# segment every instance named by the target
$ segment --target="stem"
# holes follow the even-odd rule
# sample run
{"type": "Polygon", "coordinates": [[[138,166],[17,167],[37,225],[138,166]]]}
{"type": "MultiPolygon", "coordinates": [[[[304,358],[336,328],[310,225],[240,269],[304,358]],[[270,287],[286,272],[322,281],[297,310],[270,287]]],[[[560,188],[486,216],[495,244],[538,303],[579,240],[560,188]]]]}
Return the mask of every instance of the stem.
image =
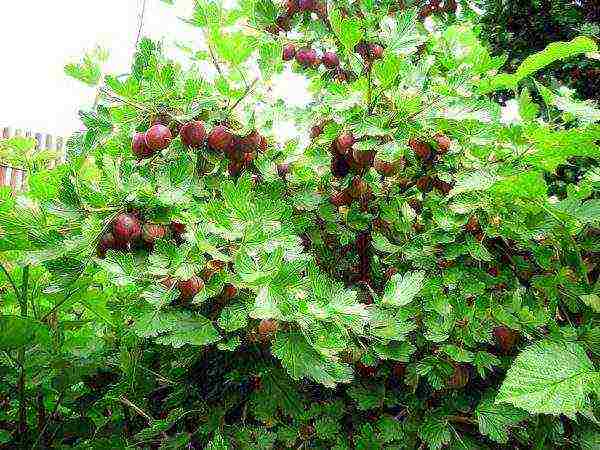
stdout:
{"type": "MultiPolygon", "coordinates": [[[[139,407],[123,396],[122,396],[118,398],[118,400],[125,405],[131,408],[137,413],[141,416],[145,418],[149,423],[149,426],[155,420],[147,413],[139,407]]],[[[168,439],[168,435],[163,431],[161,435],[164,439],[168,439]]]]}
{"type": "Polygon", "coordinates": [[[0,263],[0,269],[1,267],[11,285],[14,291],[16,296],[19,297],[20,294],[18,289],[15,283],[7,269],[6,270],[5,266],[0,263]]]}
{"type": "Polygon", "coordinates": [[[143,26],[145,13],[146,9],[146,5],[147,1],[146,0],[142,0],[142,8],[140,16],[139,24],[136,38],[134,47],[136,51],[137,49],[143,26]]]}
{"type": "Polygon", "coordinates": [[[229,108],[230,110],[231,111],[237,107],[241,102],[252,90],[258,81],[260,79],[256,78],[249,86],[248,85],[245,91],[239,99],[229,108]]]}
{"type": "MultiPolygon", "coordinates": [[[[20,367],[20,371],[17,388],[19,399],[19,424],[18,431],[20,438],[21,448],[25,449],[26,438],[27,434],[27,405],[25,391],[25,348],[20,348],[18,354],[18,363],[20,367]]],[[[29,281],[29,265],[23,267],[20,293],[18,296],[20,307],[20,313],[21,317],[27,317],[27,293],[29,281]]]]}

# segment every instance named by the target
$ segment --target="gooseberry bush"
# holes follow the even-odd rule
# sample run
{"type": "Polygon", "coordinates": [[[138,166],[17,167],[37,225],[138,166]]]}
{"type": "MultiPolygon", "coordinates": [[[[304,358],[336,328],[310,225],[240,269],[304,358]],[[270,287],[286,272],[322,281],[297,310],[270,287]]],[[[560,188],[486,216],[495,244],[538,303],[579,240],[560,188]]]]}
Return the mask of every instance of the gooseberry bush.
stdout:
{"type": "Polygon", "coordinates": [[[600,387],[599,170],[600,109],[530,79],[538,70],[562,60],[597,56],[597,44],[588,36],[555,43],[525,59],[513,74],[499,72],[506,58],[491,55],[479,38],[473,13],[449,1],[412,4],[387,0],[294,1],[242,0],[229,7],[215,1],[197,0],[190,24],[199,27],[204,39],[199,48],[179,47],[189,56],[188,68],[167,58],[161,43],[141,39],[128,75],[103,75],[98,51],[67,67],[68,74],[98,89],[96,107],[80,113],[84,129],[70,138],[68,163],[31,173],[26,194],[1,193],[0,251],[3,272],[0,326],[0,438],[6,448],[210,448],[434,449],[597,448],[600,437],[597,415],[600,387]],[[307,78],[312,102],[296,108],[274,97],[273,83],[283,71],[307,78]],[[518,104],[518,115],[507,121],[492,94],[508,89],[518,104]],[[299,132],[291,139],[281,138],[291,125],[299,132]]]}

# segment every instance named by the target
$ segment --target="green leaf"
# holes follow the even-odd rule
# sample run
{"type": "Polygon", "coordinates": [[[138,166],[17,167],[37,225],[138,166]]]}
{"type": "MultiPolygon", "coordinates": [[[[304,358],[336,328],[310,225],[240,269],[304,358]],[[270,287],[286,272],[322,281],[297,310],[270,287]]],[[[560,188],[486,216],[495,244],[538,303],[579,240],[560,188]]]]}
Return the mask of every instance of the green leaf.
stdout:
{"type": "Polygon", "coordinates": [[[516,359],[510,368],[496,398],[496,403],[508,403],[534,414],[563,414],[571,416],[578,412],[582,412],[589,406],[588,395],[600,387],[599,375],[585,351],[580,345],[572,342],[557,342],[546,340],[537,343],[524,350],[516,359]]]}
{"type": "Polygon", "coordinates": [[[492,187],[498,178],[486,171],[475,171],[464,174],[458,178],[454,187],[448,196],[451,197],[467,192],[480,191],[485,191],[492,187]]]}
{"type": "Polygon", "coordinates": [[[95,86],[99,84],[102,76],[102,70],[101,66],[108,58],[108,52],[100,47],[96,47],[93,51],[87,53],[79,64],[70,63],[65,66],[65,72],[67,75],[79,80],[88,85],[95,86]]]}
{"type": "Polygon", "coordinates": [[[568,42],[555,42],[550,44],[543,50],[526,58],[520,65],[514,74],[500,74],[493,77],[482,80],[480,87],[480,92],[487,93],[502,89],[516,89],[520,81],[541,69],[557,61],[586,53],[598,52],[598,48],[596,44],[591,38],[580,36],[568,42]]]}
{"type": "Polygon", "coordinates": [[[31,319],[18,316],[6,315],[0,316],[0,349],[5,350],[14,350],[33,345],[37,343],[44,343],[49,345],[50,341],[49,334],[49,329],[41,323],[35,321],[31,319]]]}
{"type": "Polygon", "coordinates": [[[328,387],[333,387],[339,383],[345,383],[351,381],[352,377],[352,371],[349,366],[332,360],[326,359],[324,356],[317,353],[300,333],[278,333],[272,348],[272,352],[274,356],[281,360],[282,365],[293,379],[298,380],[304,377],[308,377],[328,387]]]}
{"type": "Polygon", "coordinates": [[[362,23],[359,19],[352,17],[342,17],[340,13],[336,8],[332,8],[329,13],[330,17],[330,22],[335,33],[339,40],[345,47],[347,51],[352,52],[355,46],[360,42],[363,37],[362,23]]]}
{"type": "Polygon", "coordinates": [[[523,420],[530,416],[524,411],[507,404],[495,404],[492,399],[485,399],[477,407],[475,413],[479,428],[480,433],[499,443],[504,444],[508,442],[508,434],[510,427],[516,425],[523,420]]]}
{"type": "Polygon", "coordinates": [[[382,304],[400,307],[409,304],[416,297],[423,286],[425,276],[425,272],[421,271],[411,272],[403,274],[394,274],[390,280],[386,284],[382,300],[382,304]]]}

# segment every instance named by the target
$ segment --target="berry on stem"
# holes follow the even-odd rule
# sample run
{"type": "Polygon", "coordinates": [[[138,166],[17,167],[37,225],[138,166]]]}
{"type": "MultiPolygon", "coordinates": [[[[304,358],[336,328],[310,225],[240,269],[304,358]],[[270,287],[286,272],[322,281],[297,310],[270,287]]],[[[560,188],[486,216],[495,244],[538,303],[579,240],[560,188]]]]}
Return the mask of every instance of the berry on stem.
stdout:
{"type": "Polygon", "coordinates": [[[380,59],[383,55],[384,49],[381,45],[377,44],[369,44],[368,48],[369,54],[369,56],[373,59],[380,59]]]}
{"type": "Polygon", "coordinates": [[[445,135],[441,133],[439,133],[434,136],[434,139],[437,144],[438,148],[438,152],[439,154],[443,154],[447,153],[451,145],[451,140],[445,135]]]}
{"type": "Polygon", "coordinates": [[[104,258],[106,256],[106,252],[110,249],[117,250],[127,250],[127,244],[123,242],[117,240],[112,232],[108,232],[103,234],[99,241],[97,248],[97,253],[100,258],[104,258]]]}
{"type": "Polygon", "coordinates": [[[349,205],[352,203],[352,197],[345,191],[342,191],[334,193],[330,196],[330,201],[333,205],[337,207],[349,205]]]}
{"type": "Polygon", "coordinates": [[[265,342],[270,340],[273,338],[279,327],[277,321],[270,319],[262,319],[258,326],[258,333],[260,336],[261,340],[265,342]]]}
{"type": "Polygon", "coordinates": [[[172,134],[170,130],[167,126],[160,124],[155,124],[146,131],[145,136],[145,142],[148,148],[153,151],[158,151],[167,148],[170,144],[172,140],[172,134]]]}
{"type": "Polygon", "coordinates": [[[375,158],[373,166],[378,173],[383,176],[386,177],[392,176],[396,172],[396,168],[393,163],[383,160],[379,158],[375,158]]]}
{"type": "Polygon", "coordinates": [[[494,328],[493,333],[496,340],[501,350],[505,353],[509,353],[514,347],[518,340],[518,333],[510,328],[503,326],[499,326],[494,328]]]}
{"type": "Polygon", "coordinates": [[[204,288],[204,282],[199,276],[193,275],[190,279],[186,280],[181,280],[177,282],[177,287],[180,293],[181,298],[187,300],[193,299],[198,292],[204,288]]]}
{"type": "Polygon", "coordinates": [[[150,244],[154,244],[157,239],[165,238],[167,232],[167,228],[164,225],[152,223],[145,223],[142,228],[142,239],[145,243],[150,244]]]}
{"type": "Polygon", "coordinates": [[[208,144],[210,148],[216,151],[221,152],[226,152],[230,146],[233,140],[233,134],[224,126],[218,126],[214,127],[208,137],[208,144]]]}
{"type": "Polygon", "coordinates": [[[201,121],[193,121],[185,124],[181,127],[180,133],[181,139],[184,145],[189,147],[196,148],[200,147],[205,141],[207,136],[206,131],[204,125],[201,121]]]}
{"type": "Polygon", "coordinates": [[[329,69],[333,69],[339,66],[340,60],[339,62],[339,58],[336,53],[330,52],[325,52],[322,57],[322,62],[325,67],[329,69]]]}
{"type": "Polygon", "coordinates": [[[428,144],[417,139],[412,139],[409,141],[409,145],[412,149],[416,155],[418,157],[422,160],[425,161],[430,159],[432,155],[431,148],[428,144]]]}
{"type": "Polygon", "coordinates": [[[290,44],[286,44],[283,48],[282,59],[285,61],[291,61],[296,55],[296,49],[294,44],[288,43],[290,44]]]}
{"type": "Polygon", "coordinates": [[[312,11],[315,5],[315,0],[298,0],[298,9],[301,11],[312,11]]]}
{"type": "Polygon", "coordinates": [[[349,164],[347,160],[343,155],[335,154],[332,158],[331,167],[331,171],[334,176],[338,178],[342,178],[346,176],[349,172],[350,168],[349,164]]]}
{"type": "Polygon", "coordinates": [[[121,213],[116,218],[113,223],[113,234],[116,240],[121,242],[128,243],[139,238],[141,234],[141,226],[139,221],[133,214],[121,213]]]}
{"type": "Polygon", "coordinates": [[[136,132],[132,139],[132,152],[140,159],[147,158],[153,155],[153,151],[146,145],[145,134],[146,133],[136,132]]]}
{"type": "Polygon", "coordinates": [[[335,147],[339,154],[346,154],[350,148],[354,145],[355,141],[353,134],[349,132],[346,132],[338,137],[335,142],[335,147]]]}

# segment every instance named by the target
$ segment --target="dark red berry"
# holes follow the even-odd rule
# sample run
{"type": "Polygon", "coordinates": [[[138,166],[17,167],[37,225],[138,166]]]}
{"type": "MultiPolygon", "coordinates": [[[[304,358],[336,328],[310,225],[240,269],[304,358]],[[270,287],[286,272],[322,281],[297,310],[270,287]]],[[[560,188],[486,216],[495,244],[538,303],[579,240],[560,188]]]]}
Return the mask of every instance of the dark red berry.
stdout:
{"type": "Polygon", "coordinates": [[[384,49],[381,45],[377,44],[369,44],[369,54],[372,59],[380,59],[383,55],[384,49]]]}
{"type": "Polygon", "coordinates": [[[318,59],[317,54],[315,50],[310,48],[305,47],[300,49],[296,52],[296,59],[297,63],[303,67],[307,68],[308,67],[312,67],[318,59]]]}
{"type": "Polygon", "coordinates": [[[211,132],[208,137],[208,144],[210,148],[216,151],[222,152],[226,152],[231,144],[233,139],[233,135],[226,127],[222,126],[216,126],[211,132]]]}
{"type": "Polygon", "coordinates": [[[151,223],[145,223],[142,228],[142,239],[145,243],[150,244],[154,244],[157,239],[165,238],[167,232],[167,228],[164,225],[151,223]]]}
{"type": "Polygon", "coordinates": [[[252,131],[252,132],[240,139],[240,146],[242,153],[247,153],[257,151],[261,144],[261,138],[260,134],[256,131],[252,131]]]}
{"type": "Polygon", "coordinates": [[[494,328],[494,336],[501,350],[505,353],[509,353],[514,347],[518,340],[518,332],[504,326],[499,326],[494,328]]]}
{"type": "Polygon", "coordinates": [[[323,132],[323,127],[320,125],[314,125],[311,129],[311,138],[314,139],[321,135],[323,132]]]}
{"type": "Polygon", "coordinates": [[[339,66],[339,58],[336,53],[330,52],[325,52],[322,57],[322,61],[324,66],[329,69],[333,69],[339,66]]]}
{"type": "Polygon", "coordinates": [[[285,163],[283,163],[277,165],[277,171],[278,175],[282,178],[285,178],[286,176],[289,172],[289,164],[285,163]]]}
{"type": "Polygon", "coordinates": [[[429,144],[421,141],[417,139],[412,139],[409,141],[409,145],[417,156],[422,160],[425,161],[430,159],[432,155],[431,148],[429,144]]]}
{"type": "Polygon", "coordinates": [[[352,203],[352,197],[345,191],[341,191],[331,195],[330,200],[330,201],[334,206],[338,207],[342,206],[349,205],[352,203]]]}
{"type": "Polygon", "coordinates": [[[314,0],[298,0],[298,9],[301,11],[312,11],[314,7],[314,0]]]}
{"type": "Polygon", "coordinates": [[[236,287],[233,285],[228,283],[224,285],[222,295],[225,299],[231,299],[237,296],[238,291],[236,287]]]}
{"type": "Polygon", "coordinates": [[[375,158],[373,166],[378,173],[384,177],[388,177],[394,175],[396,169],[393,163],[383,160],[379,158],[375,158]]]}
{"type": "Polygon", "coordinates": [[[337,151],[341,154],[346,154],[352,145],[354,145],[355,141],[353,134],[349,132],[339,135],[335,142],[335,147],[337,151]]]}
{"type": "Polygon", "coordinates": [[[482,230],[481,229],[478,218],[475,216],[470,216],[468,221],[465,227],[468,232],[473,233],[478,233],[482,230]]]}
{"type": "Polygon", "coordinates": [[[353,149],[352,156],[357,165],[361,168],[367,168],[372,166],[374,161],[375,156],[375,152],[370,150],[365,150],[353,149]]]}
{"type": "Polygon", "coordinates": [[[377,366],[372,366],[366,365],[360,362],[358,362],[356,367],[361,377],[366,378],[371,378],[375,376],[376,376],[378,370],[377,366]]]}
{"type": "Polygon", "coordinates": [[[499,275],[499,269],[496,267],[490,267],[488,270],[488,274],[493,277],[498,277],[499,275]]]}
{"type": "Polygon", "coordinates": [[[140,159],[147,158],[152,156],[153,152],[146,144],[145,137],[145,133],[137,132],[133,135],[132,144],[132,152],[140,159]]]}
{"type": "Polygon", "coordinates": [[[291,44],[287,44],[283,47],[283,51],[282,58],[285,61],[291,61],[296,55],[296,49],[294,45],[294,44],[289,43],[291,44]]]}
{"type": "Polygon", "coordinates": [[[113,233],[116,240],[118,241],[127,243],[135,240],[139,238],[141,234],[141,226],[139,220],[133,215],[125,213],[120,213],[113,222],[113,233]]]}
{"type": "Polygon", "coordinates": [[[204,282],[199,276],[194,275],[190,279],[186,280],[181,280],[177,282],[177,287],[180,293],[182,299],[187,299],[185,300],[193,299],[198,292],[204,288],[204,282]]]}
{"type": "Polygon", "coordinates": [[[352,198],[357,199],[364,195],[368,193],[370,188],[367,182],[360,177],[355,177],[352,181],[350,186],[348,190],[348,193],[352,198]]]}
{"type": "Polygon", "coordinates": [[[276,23],[279,28],[280,29],[284,31],[290,31],[291,28],[290,23],[290,18],[286,15],[279,15],[276,19],[276,23]]]}
{"type": "Polygon", "coordinates": [[[291,16],[296,13],[299,9],[298,0],[287,0],[285,5],[286,11],[287,16],[291,16]]]}
{"type": "Polygon", "coordinates": [[[205,141],[207,136],[206,131],[204,125],[201,121],[193,121],[185,124],[181,127],[180,133],[181,139],[184,145],[189,147],[196,148],[200,147],[205,141]]]}
{"type": "Polygon", "coordinates": [[[171,222],[170,226],[172,231],[177,234],[184,234],[186,230],[186,225],[178,222],[171,222]]]}
{"type": "Polygon", "coordinates": [[[416,187],[422,192],[429,192],[431,189],[431,177],[427,176],[422,176],[424,177],[419,178],[416,183],[416,187]]]}
{"type": "Polygon", "coordinates": [[[447,153],[451,145],[451,140],[445,135],[441,133],[439,133],[434,136],[434,140],[436,141],[438,148],[438,152],[439,154],[443,154],[447,153]]]}
{"type": "Polygon", "coordinates": [[[355,52],[359,54],[363,59],[368,59],[369,57],[369,45],[364,42],[360,42],[354,47],[355,52]]]}
{"type": "Polygon", "coordinates": [[[448,195],[452,189],[453,185],[437,178],[436,178],[433,183],[434,184],[434,188],[444,195],[448,195]]]}
{"type": "Polygon", "coordinates": [[[158,151],[167,148],[170,144],[172,140],[172,134],[169,128],[164,125],[160,124],[155,124],[146,131],[145,136],[145,142],[148,148],[154,151],[158,151]]]}
{"type": "Polygon", "coordinates": [[[350,169],[349,163],[344,155],[335,154],[332,158],[331,167],[331,171],[334,176],[338,178],[343,178],[349,173],[350,169]]]}
{"type": "Polygon", "coordinates": [[[104,258],[106,253],[109,249],[118,250],[127,250],[127,244],[116,239],[113,233],[108,232],[103,234],[99,241],[97,248],[97,253],[99,257],[104,258]]]}
{"type": "Polygon", "coordinates": [[[228,171],[229,175],[233,177],[237,177],[241,172],[243,168],[243,164],[239,162],[233,161],[231,161],[228,166],[228,171]]]}
{"type": "Polygon", "coordinates": [[[277,321],[272,319],[262,319],[258,326],[258,332],[262,341],[268,341],[272,339],[277,331],[279,327],[277,321]]]}

